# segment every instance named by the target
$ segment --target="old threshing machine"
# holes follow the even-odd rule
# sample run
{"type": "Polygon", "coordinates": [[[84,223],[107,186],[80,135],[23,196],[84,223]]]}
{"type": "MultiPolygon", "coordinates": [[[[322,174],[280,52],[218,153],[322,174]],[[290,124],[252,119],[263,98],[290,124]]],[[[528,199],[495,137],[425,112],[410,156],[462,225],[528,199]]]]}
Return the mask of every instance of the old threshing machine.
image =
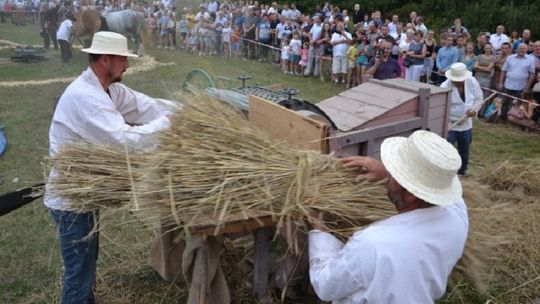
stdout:
{"type": "MultiPolygon", "coordinates": [[[[381,144],[384,139],[391,136],[406,136],[419,129],[430,130],[446,138],[448,126],[448,115],[450,100],[450,90],[426,84],[396,79],[382,81],[371,79],[363,84],[322,101],[316,105],[296,97],[299,92],[295,89],[283,89],[280,85],[267,86],[245,84],[252,78],[248,75],[241,75],[236,78],[242,81],[242,86],[233,87],[233,79],[222,77],[218,79],[229,84],[228,89],[218,89],[210,76],[202,70],[194,70],[187,76],[182,85],[184,90],[202,89],[208,95],[240,108],[246,112],[252,124],[266,131],[275,139],[283,140],[296,147],[316,150],[325,153],[332,153],[337,156],[368,155],[378,158],[381,144]]],[[[268,275],[268,255],[271,237],[274,233],[275,225],[270,217],[260,217],[254,215],[247,218],[241,216],[236,220],[232,219],[222,226],[218,234],[231,233],[253,233],[254,237],[252,292],[255,298],[261,302],[269,302],[268,275]]],[[[209,218],[198,226],[191,231],[206,239],[216,235],[216,219],[209,218]]],[[[199,303],[205,303],[204,299],[199,303]]]]}

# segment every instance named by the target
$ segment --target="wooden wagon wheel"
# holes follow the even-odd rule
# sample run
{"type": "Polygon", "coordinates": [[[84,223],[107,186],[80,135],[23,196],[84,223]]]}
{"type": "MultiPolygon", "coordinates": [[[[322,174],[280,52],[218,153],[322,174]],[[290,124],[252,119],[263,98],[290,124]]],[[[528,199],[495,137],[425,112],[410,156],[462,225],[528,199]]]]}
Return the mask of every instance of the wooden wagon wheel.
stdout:
{"type": "Polygon", "coordinates": [[[195,69],[188,74],[183,81],[181,86],[183,91],[196,94],[201,93],[208,87],[215,88],[216,86],[210,75],[205,71],[201,69],[195,69]]]}

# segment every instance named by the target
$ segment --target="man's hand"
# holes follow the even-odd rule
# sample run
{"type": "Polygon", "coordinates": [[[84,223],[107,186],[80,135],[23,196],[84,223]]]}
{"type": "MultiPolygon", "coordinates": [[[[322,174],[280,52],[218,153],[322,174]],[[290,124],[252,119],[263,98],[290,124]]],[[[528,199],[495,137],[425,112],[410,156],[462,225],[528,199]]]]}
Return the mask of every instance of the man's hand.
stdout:
{"type": "Polygon", "coordinates": [[[474,117],[476,114],[477,113],[473,110],[468,110],[466,114],[467,114],[467,117],[474,117]]]}
{"type": "Polygon", "coordinates": [[[359,169],[360,173],[355,180],[357,182],[363,181],[374,182],[380,181],[388,177],[389,175],[384,166],[381,162],[371,157],[353,156],[342,159],[345,167],[355,168],[359,169]]]}
{"type": "Polygon", "coordinates": [[[314,209],[309,209],[308,221],[311,228],[311,229],[315,229],[323,231],[327,231],[328,230],[324,227],[323,220],[323,213],[314,209]]]}

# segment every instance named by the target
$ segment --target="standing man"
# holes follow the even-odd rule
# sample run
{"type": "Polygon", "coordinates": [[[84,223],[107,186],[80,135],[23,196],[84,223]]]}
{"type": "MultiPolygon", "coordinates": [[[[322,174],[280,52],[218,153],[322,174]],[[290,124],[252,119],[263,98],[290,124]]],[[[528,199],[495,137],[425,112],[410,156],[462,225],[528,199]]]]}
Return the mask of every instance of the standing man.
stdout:
{"type": "Polygon", "coordinates": [[[317,42],[320,38],[322,29],[321,17],[317,15],[313,17],[313,24],[310,30],[309,35],[309,48],[308,61],[306,69],[303,76],[309,76],[312,70],[315,77],[319,77],[319,55],[322,53],[320,49],[322,46],[317,42]]]}
{"type": "Polygon", "coordinates": [[[399,16],[397,15],[393,15],[392,18],[392,22],[388,23],[387,28],[388,26],[388,33],[393,36],[397,36],[397,25],[399,22],[399,16]]]}
{"type": "Polygon", "coordinates": [[[395,78],[399,78],[401,75],[401,68],[398,63],[395,59],[391,57],[393,43],[389,41],[383,41],[380,47],[377,52],[377,55],[370,59],[366,73],[366,74],[371,75],[376,79],[382,80],[395,78]]]}
{"type": "Polygon", "coordinates": [[[255,33],[257,21],[257,17],[255,16],[253,8],[249,8],[246,12],[245,17],[243,24],[242,36],[243,40],[243,54],[244,52],[243,59],[255,59],[255,45],[252,43],[255,39],[255,33]]]}
{"type": "Polygon", "coordinates": [[[387,191],[389,199],[396,207],[398,214],[375,223],[356,233],[344,244],[326,230],[322,224],[321,215],[315,211],[310,212],[311,230],[309,234],[309,266],[311,283],[317,295],[323,300],[338,303],[378,303],[391,304],[414,303],[433,303],[444,295],[449,275],[463,253],[468,231],[468,217],[465,203],[462,197],[462,187],[456,173],[461,163],[458,153],[449,143],[434,133],[426,131],[417,131],[408,137],[392,137],[383,141],[381,148],[381,162],[372,158],[355,156],[343,159],[345,166],[359,168],[363,173],[357,178],[372,181],[387,179],[387,191]]]}
{"type": "Polygon", "coordinates": [[[58,49],[58,44],[56,35],[58,28],[58,14],[60,6],[56,0],[50,2],[48,10],[47,10],[45,15],[44,38],[44,48],[47,49],[49,48],[50,41],[53,41],[54,49],[58,49]]]}
{"type": "Polygon", "coordinates": [[[483,54],[483,49],[487,42],[487,38],[486,34],[481,32],[481,33],[478,34],[477,39],[477,43],[474,48],[474,55],[478,56],[482,54],[483,54]]]}
{"type": "Polygon", "coordinates": [[[71,30],[73,25],[72,21],[75,20],[72,13],[68,12],[64,21],[60,25],[56,36],[58,40],[58,44],[60,45],[62,63],[67,64],[72,57],[73,57],[71,44],[70,43],[71,30]]]}
{"type": "MultiPolygon", "coordinates": [[[[528,46],[524,43],[522,43],[518,46],[517,53],[509,56],[503,66],[499,81],[499,89],[503,88],[505,93],[520,98],[522,93],[531,89],[535,77],[535,59],[531,56],[527,54],[528,46]]],[[[500,117],[505,121],[507,118],[507,114],[510,108],[512,100],[505,96],[501,109],[501,113],[500,117]]]]}
{"type": "Polygon", "coordinates": [[[496,89],[498,85],[502,71],[502,68],[508,57],[512,52],[512,49],[510,43],[504,43],[501,47],[501,53],[496,58],[494,66],[494,71],[493,73],[491,87],[494,89],[496,89]]]}
{"type": "Polygon", "coordinates": [[[341,79],[341,83],[344,84],[346,83],[346,78],[348,67],[347,50],[349,45],[352,41],[352,37],[350,33],[346,32],[343,22],[338,22],[336,28],[336,32],[332,34],[332,37],[330,42],[333,47],[332,70],[334,77],[334,81],[337,85],[339,82],[340,77],[341,79]]]}
{"type": "Polygon", "coordinates": [[[472,76],[472,72],[468,71],[464,63],[459,62],[452,65],[450,69],[445,73],[447,80],[441,84],[441,87],[451,89],[451,98],[449,118],[451,126],[447,139],[453,146],[457,141],[457,149],[461,158],[461,166],[458,171],[459,175],[467,176],[468,165],[469,159],[470,145],[472,141],[472,118],[476,116],[477,109],[482,105],[483,99],[483,94],[480,85],[476,79],[472,76]]]}
{"type": "Polygon", "coordinates": [[[360,24],[364,22],[364,18],[365,14],[361,9],[359,4],[358,3],[354,5],[354,9],[352,14],[352,18],[354,26],[355,26],[360,23],[360,24]]]}
{"type": "Polygon", "coordinates": [[[456,47],[453,46],[453,38],[445,33],[441,34],[441,44],[442,46],[437,53],[436,64],[438,68],[437,83],[439,85],[446,80],[445,74],[450,68],[454,63],[458,62],[459,58],[459,53],[456,47]]]}
{"type": "MultiPolygon", "coordinates": [[[[127,57],[138,57],[127,50],[127,38],[119,34],[111,32],[99,32],[94,35],[90,48],[81,50],[89,54],[89,67],[73,82],[68,86],[62,95],[55,110],[49,133],[50,146],[49,151],[52,158],[62,146],[79,142],[88,142],[94,144],[113,145],[139,149],[147,149],[153,147],[153,134],[169,127],[170,121],[165,115],[171,114],[154,99],[120,84],[123,74],[129,66],[127,57]]],[[[55,194],[53,189],[47,186],[44,202],[58,228],[61,252],[64,263],[63,285],[61,299],[61,304],[95,304],[92,288],[95,280],[99,232],[92,233],[99,212],[79,213],[69,208],[69,202],[55,194]]],[[[50,177],[55,177],[54,167],[50,173],[50,177]]]]}
{"type": "Polygon", "coordinates": [[[504,35],[504,30],[505,30],[503,25],[499,25],[496,29],[496,33],[491,35],[489,41],[492,44],[493,48],[494,54],[498,55],[500,53],[500,49],[503,43],[508,42],[509,42],[509,38],[505,33],[504,35]]]}

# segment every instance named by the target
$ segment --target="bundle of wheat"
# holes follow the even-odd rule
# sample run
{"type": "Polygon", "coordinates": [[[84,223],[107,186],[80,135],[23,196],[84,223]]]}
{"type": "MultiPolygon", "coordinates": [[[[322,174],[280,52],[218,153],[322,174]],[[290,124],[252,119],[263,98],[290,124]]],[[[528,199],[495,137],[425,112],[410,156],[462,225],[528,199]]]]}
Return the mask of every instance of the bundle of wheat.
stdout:
{"type": "Polygon", "coordinates": [[[495,190],[506,191],[513,191],[518,194],[532,195],[536,195],[540,194],[540,159],[536,158],[523,162],[514,162],[506,161],[495,166],[494,168],[487,170],[488,173],[480,177],[479,180],[492,186],[495,190]]]}
{"type": "Polygon", "coordinates": [[[395,214],[394,208],[387,201],[385,190],[379,185],[353,183],[355,172],[342,166],[338,159],[312,151],[295,150],[284,143],[273,141],[263,132],[251,126],[242,114],[229,106],[207,98],[199,97],[196,102],[187,103],[172,119],[172,127],[161,133],[155,150],[147,154],[136,154],[120,148],[91,146],[84,144],[66,146],[51,161],[57,173],[51,184],[54,192],[68,198],[75,210],[87,210],[99,207],[129,207],[139,218],[152,223],[176,224],[179,228],[190,228],[205,220],[213,219],[218,228],[226,222],[230,215],[249,217],[271,215],[280,226],[285,220],[296,219],[306,216],[310,207],[329,213],[343,227],[357,226],[358,221],[366,223],[395,214]]]}

